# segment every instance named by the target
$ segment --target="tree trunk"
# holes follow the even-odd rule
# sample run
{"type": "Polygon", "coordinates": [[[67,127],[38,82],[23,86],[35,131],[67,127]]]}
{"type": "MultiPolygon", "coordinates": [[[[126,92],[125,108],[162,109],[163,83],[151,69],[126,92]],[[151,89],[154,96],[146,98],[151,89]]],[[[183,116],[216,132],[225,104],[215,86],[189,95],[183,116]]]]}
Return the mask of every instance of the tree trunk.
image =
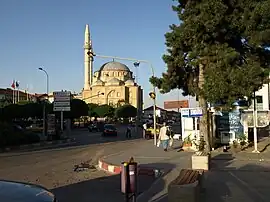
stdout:
{"type": "MultiPolygon", "coordinates": [[[[209,130],[208,123],[208,116],[207,103],[203,95],[201,94],[199,95],[198,96],[199,106],[202,110],[203,115],[200,120],[200,135],[203,136],[206,144],[205,146],[205,150],[206,152],[210,152],[210,146],[208,128],[209,130]]],[[[204,81],[204,65],[200,64],[199,67],[198,85],[199,89],[201,90],[203,89],[204,81]]]]}

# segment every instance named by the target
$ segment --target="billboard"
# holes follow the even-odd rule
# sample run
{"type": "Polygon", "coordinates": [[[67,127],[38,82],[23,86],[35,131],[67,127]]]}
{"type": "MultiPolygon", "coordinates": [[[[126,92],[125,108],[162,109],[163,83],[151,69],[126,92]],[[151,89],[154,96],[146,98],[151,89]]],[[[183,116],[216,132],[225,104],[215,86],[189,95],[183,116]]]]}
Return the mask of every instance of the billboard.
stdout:
{"type": "Polygon", "coordinates": [[[189,101],[187,100],[179,100],[177,101],[165,101],[164,104],[164,109],[172,109],[185,108],[189,108],[189,101]]]}

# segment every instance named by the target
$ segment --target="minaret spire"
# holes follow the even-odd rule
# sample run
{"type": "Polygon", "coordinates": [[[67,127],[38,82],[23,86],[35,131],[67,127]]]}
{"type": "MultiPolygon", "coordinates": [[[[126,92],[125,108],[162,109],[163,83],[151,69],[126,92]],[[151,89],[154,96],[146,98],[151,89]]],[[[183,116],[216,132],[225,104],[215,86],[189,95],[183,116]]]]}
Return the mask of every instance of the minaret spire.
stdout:
{"type": "Polygon", "coordinates": [[[85,28],[85,32],[84,47],[84,63],[85,73],[84,78],[85,76],[84,83],[84,90],[89,90],[91,85],[92,85],[92,79],[93,73],[92,75],[93,70],[92,66],[93,60],[93,56],[88,52],[92,52],[92,45],[90,37],[89,27],[88,23],[85,28]]]}

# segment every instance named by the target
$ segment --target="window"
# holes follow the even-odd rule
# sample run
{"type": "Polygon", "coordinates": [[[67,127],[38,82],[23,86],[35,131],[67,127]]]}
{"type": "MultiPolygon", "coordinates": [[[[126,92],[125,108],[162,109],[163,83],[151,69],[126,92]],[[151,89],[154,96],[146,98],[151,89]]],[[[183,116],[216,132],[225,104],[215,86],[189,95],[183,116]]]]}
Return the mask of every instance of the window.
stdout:
{"type": "Polygon", "coordinates": [[[111,99],[109,102],[110,107],[111,106],[113,106],[113,101],[111,99]]]}
{"type": "Polygon", "coordinates": [[[120,97],[120,92],[117,92],[117,97],[120,97]]]}
{"type": "Polygon", "coordinates": [[[262,104],[263,102],[263,97],[261,96],[256,96],[256,100],[258,104],[262,104]]]}

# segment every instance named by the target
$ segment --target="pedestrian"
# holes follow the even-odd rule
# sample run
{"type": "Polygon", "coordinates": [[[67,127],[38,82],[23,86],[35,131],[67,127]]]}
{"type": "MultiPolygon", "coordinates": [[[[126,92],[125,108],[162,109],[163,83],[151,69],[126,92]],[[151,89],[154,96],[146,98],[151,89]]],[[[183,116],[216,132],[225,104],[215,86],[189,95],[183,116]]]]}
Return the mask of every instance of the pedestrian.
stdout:
{"type": "Polygon", "coordinates": [[[159,141],[160,141],[162,146],[164,150],[165,151],[169,150],[168,149],[170,137],[168,134],[169,129],[168,128],[166,125],[166,123],[164,122],[162,127],[160,129],[159,137],[159,141]]]}
{"type": "Polygon", "coordinates": [[[147,128],[147,124],[146,121],[143,125],[143,137],[145,140],[146,136],[147,128]]]}
{"type": "Polygon", "coordinates": [[[126,132],[126,138],[131,138],[131,128],[130,123],[127,127],[126,132]]]}

